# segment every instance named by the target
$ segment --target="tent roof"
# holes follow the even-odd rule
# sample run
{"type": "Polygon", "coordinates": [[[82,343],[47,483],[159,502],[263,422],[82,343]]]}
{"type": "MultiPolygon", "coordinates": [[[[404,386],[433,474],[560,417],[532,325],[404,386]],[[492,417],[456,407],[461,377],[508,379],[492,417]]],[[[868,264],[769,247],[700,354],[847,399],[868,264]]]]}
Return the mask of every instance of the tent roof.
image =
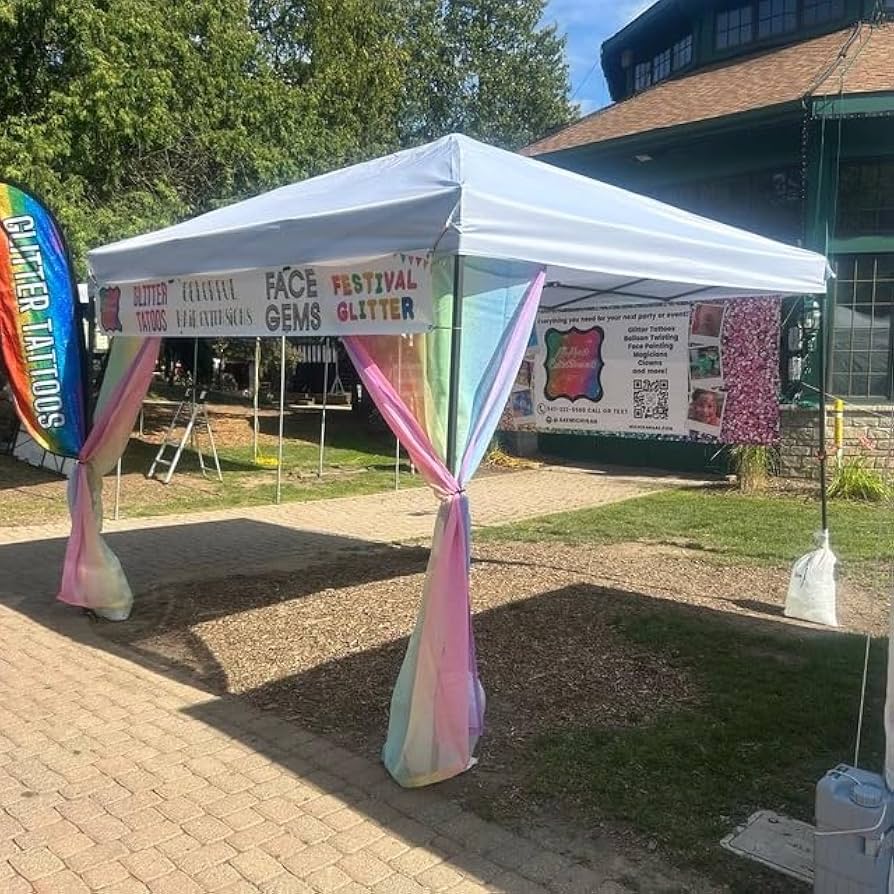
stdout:
{"type": "Polygon", "coordinates": [[[823,257],[721,224],[574,173],[454,134],[432,143],[289,185],[167,228],[98,248],[88,255],[93,274],[99,283],[116,283],[288,265],[370,258],[397,252],[433,251],[537,263],[548,267],[544,303],[554,304],[594,293],[592,297],[633,300],[768,294],[805,294],[825,291],[827,264],[823,257]]]}

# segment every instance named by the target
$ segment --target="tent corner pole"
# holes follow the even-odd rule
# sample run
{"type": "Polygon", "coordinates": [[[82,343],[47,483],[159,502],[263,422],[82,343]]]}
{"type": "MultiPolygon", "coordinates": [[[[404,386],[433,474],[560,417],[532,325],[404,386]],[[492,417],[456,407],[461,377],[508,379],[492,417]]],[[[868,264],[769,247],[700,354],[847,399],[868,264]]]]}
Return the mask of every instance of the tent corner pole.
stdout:
{"type": "Polygon", "coordinates": [[[120,456],[116,465],[116,479],[115,490],[114,513],[114,520],[118,521],[120,517],[120,495],[122,471],[122,459],[120,456]]]}
{"type": "Polygon", "coordinates": [[[286,337],[282,336],[281,341],[280,386],[279,418],[278,433],[278,454],[276,488],[276,504],[281,504],[282,476],[283,454],[284,420],[285,394],[286,371],[285,373],[286,357],[286,337]]]}
{"type": "Polygon", "coordinates": [[[331,345],[330,339],[326,338],[323,343],[323,349],[322,349],[324,364],[323,386],[319,452],[318,461],[318,478],[322,479],[324,468],[327,405],[329,388],[328,369],[329,364],[328,360],[329,352],[331,345]]]}
{"type": "Polygon", "coordinates": [[[192,412],[194,413],[197,399],[198,379],[198,356],[199,340],[197,336],[194,340],[193,363],[192,378],[193,376],[192,389],[192,412]]]}
{"type": "Polygon", "coordinates": [[[448,396],[447,423],[446,465],[452,475],[458,475],[457,460],[457,439],[458,407],[460,379],[460,366],[462,339],[463,257],[457,253],[454,260],[453,293],[450,338],[450,358],[448,396]]]}
{"type": "Polygon", "coordinates": [[[824,295],[820,304],[820,312],[818,334],[818,381],[819,443],[819,469],[821,496],[821,513],[822,529],[824,537],[828,534],[827,460],[826,455],[826,361],[826,329],[827,295],[824,295]]]}
{"type": "Polygon", "coordinates": [[[252,387],[253,389],[253,461],[257,463],[258,457],[259,415],[259,389],[260,375],[259,371],[261,350],[260,337],[256,337],[255,342],[254,365],[254,371],[252,387]]]}

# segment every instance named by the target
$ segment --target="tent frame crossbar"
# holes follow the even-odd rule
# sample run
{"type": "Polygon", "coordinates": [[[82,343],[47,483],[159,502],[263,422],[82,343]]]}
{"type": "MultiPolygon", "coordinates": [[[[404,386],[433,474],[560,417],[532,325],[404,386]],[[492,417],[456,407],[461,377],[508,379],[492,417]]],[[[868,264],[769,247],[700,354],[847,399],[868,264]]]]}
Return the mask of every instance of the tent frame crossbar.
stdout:
{"type": "Polygon", "coordinates": [[[585,291],[585,294],[556,305],[545,306],[544,310],[556,310],[565,308],[593,298],[600,298],[604,296],[613,296],[621,298],[630,298],[659,303],[670,303],[708,291],[712,287],[701,287],[689,290],[670,296],[657,296],[628,291],[625,291],[631,287],[649,281],[644,279],[636,279],[612,289],[599,289],[589,290],[584,286],[576,286],[555,282],[548,283],[546,288],[552,288],[577,291],[585,291]]]}

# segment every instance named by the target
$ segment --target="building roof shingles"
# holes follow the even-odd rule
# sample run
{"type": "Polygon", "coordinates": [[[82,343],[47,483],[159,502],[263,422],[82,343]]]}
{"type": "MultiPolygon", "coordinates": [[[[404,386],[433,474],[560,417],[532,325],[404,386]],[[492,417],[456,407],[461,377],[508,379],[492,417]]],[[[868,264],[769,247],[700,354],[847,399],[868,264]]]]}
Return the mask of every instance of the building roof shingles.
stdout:
{"type": "Polygon", "coordinates": [[[894,23],[875,25],[863,24],[693,73],[687,76],[663,82],[639,94],[589,115],[523,149],[522,154],[535,156],[661,129],[726,117],[757,109],[790,103],[808,96],[861,93],[894,90],[894,23]]]}

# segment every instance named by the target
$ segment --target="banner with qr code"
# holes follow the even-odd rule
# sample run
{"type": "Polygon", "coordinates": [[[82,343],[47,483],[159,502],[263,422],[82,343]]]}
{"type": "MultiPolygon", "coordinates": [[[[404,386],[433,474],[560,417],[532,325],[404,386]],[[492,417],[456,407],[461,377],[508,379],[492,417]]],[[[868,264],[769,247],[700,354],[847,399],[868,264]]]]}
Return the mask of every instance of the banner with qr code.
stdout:
{"type": "Polygon", "coordinates": [[[541,309],[512,394],[500,423],[501,430],[615,434],[630,437],[771,445],[779,441],[779,346],[780,302],[778,298],[746,298],[727,301],[617,308],[541,309]]]}
{"type": "Polygon", "coordinates": [[[690,306],[680,307],[660,306],[578,310],[541,310],[535,326],[535,356],[531,358],[532,414],[536,429],[546,431],[577,430],[675,435],[683,435],[687,432],[690,306]]]}

